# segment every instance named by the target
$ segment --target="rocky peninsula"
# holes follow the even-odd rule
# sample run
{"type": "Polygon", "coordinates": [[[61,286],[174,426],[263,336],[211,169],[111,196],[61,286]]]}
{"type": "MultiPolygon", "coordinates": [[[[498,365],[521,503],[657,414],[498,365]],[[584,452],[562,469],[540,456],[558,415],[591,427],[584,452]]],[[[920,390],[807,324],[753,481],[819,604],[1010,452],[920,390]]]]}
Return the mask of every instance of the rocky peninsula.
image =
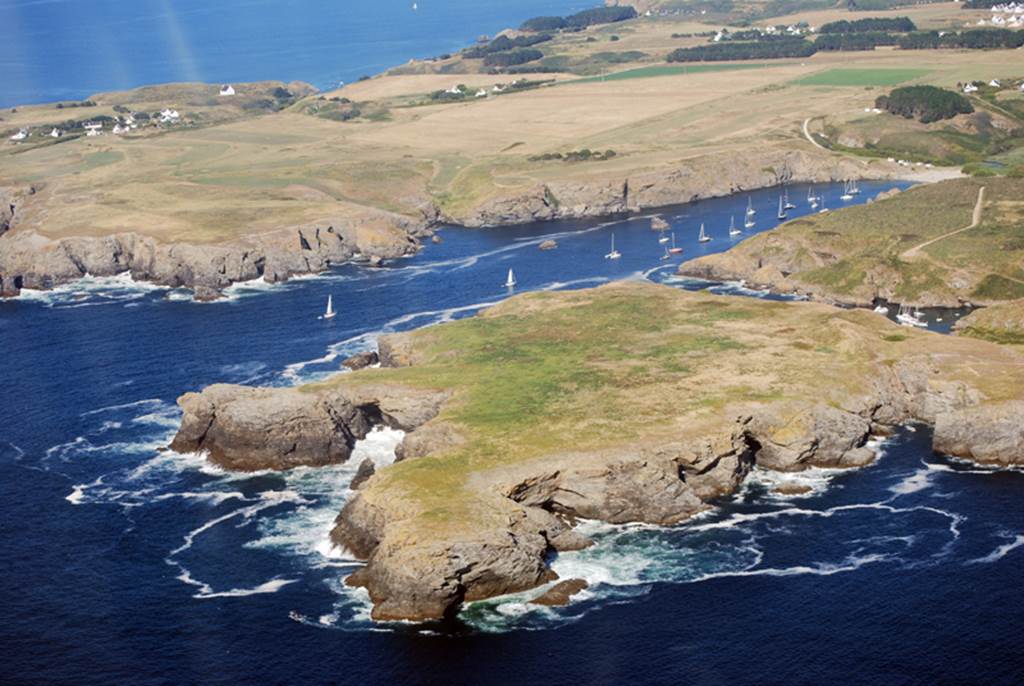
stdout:
{"type": "Polygon", "coordinates": [[[869,307],[879,301],[924,306],[958,307],[966,304],[993,305],[1024,297],[1024,282],[1019,268],[1024,258],[1023,180],[1010,178],[987,179],[956,179],[914,188],[902,193],[887,193],[867,205],[799,218],[746,240],[729,251],[684,262],[678,270],[681,275],[720,281],[742,280],[751,285],[781,293],[798,293],[826,302],[869,307]]]}
{"type": "Polygon", "coordinates": [[[584,291],[527,294],[514,297],[471,318],[380,339],[380,368],[366,368],[291,390],[218,385],[180,398],[184,416],[173,448],[205,451],[211,460],[233,470],[276,469],[341,462],[372,425],[391,425],[407,432],[394,464],[369,476],[339,514],[330,538],[367,563],[347,580],[369,591],[375,619],[426,620],[452,614],[465,602],[535,588],[556,580],[546,561],[553,552],[580,549],[590,542],[572,528],[578,518],[673,525],[715,505],[716,499],[734,492],[754,465],[785,472],[815,466],[856,468],[875,459],[866,441],[907,421],[933,426],[935,450],[996,466],[1024,462],[1024,354],[1012,347],[900,328],[876,314],[811,303],[786,303],[691,293],[646,283],[624,282],[584,291]]]}

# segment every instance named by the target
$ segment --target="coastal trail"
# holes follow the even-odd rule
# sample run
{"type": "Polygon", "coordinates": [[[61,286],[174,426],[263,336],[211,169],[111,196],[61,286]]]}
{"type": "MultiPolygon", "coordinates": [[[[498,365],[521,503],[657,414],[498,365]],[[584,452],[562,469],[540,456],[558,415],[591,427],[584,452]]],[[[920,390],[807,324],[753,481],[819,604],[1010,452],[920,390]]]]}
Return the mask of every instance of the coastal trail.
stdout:
{"type": "Polygon", "coordinates": [[[925,248],[931,245],[947,238],[975,228],[980,224],[982,213],[984,198],[985,187],[981,187],[978,194],[978,198],[972,214],[972,220],[969,225],[926,241],[903,252],[900,257],[905,260],[911,260],[919,256],[920,252],[925,248]]]}
{"type": "Polygon", "coordinates": [[[813,145],[818,148],[824,150],[828,150],[826,148],[816,141],[814,139],[810,133],[809,128],[809,124],[812,118],[809,117],[804,120],[802,127],[805,138],[813,145]]]}

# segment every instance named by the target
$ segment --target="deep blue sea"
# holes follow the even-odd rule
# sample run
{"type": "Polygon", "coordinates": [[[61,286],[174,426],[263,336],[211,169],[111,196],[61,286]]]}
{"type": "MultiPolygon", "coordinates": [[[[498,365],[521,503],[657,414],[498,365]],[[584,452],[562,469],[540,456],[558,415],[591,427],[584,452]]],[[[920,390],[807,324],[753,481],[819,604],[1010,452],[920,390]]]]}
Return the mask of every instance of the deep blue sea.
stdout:
{"type": "Polygon", "coordinates": [[[596,4],[585,0],[420,0],[413,11],[413,0],[322,2],[315,0],[137,0],[131,2],[56,0],[0,0],[0,107],[81,98],[99,92],[167,82],[198,81],[218,83],[266,80],[302,80],[327,89],[417,58],[431,57],[470,45],[481,35],[491,35],[533,16],[570,13],[596,4]]]}
{"type": "MultiPolygon", "coordinates": [[[[248,475],[226,473],[207,466],[201,456],[161,452],[177,426],[176,396],[214,382],[290,385],[336,372],[344,355],[371,347],[377,334],[466,316],[509,295],[502,285],[511,266],[524,290],[586,287],[616,279],[643,278],[693,289],[701,285],[676,279],[645,217],[610,221],[564,222],[485,230],[444,229],[443,243],[380,270],[349,266],[281,286],[243,285],[218,304],[196,304],[184,292],[148,287],[120,278],[90,280],[0,303],[2,399],[0,440],[0,684],[730,684],[1020,684],[1024,679],[1020,640],[1024,626],[1024,472],[981,469],[931,454],[927,429],[910,427],[877,447],[882,457],[871,467],[851,473],[818,470],[782,477],[759,471],[714,513],[677,527],[584,525],[599,545],[554,561],[563,578],[585,576],[592,587],[567,609],[535,609],[518,596],[469,605],[454,622],[431,626],[370,624],[366,596],[340,582],[356,565],[328,545],[328,530],[346,498],[356,459],[337,467],[248,475]],[[780,478],[812,488],[805,496],[773,496],[769,486],[780,478]],[[317,319],[329,293],[341,314],[331,322],[317,319]],[[622,260],[604,260],[613,232],[622,260]],[[546,237],[558,240],[558,250],[537,250],[546,237]]],[[[729,215],[742,221],[747,195],[670,208],[666,214],[687,257],[728,248],[729,215]],[[694,240],[702,221],[715,240],[702,246],[694,240]]],[[[356,450],[385,465],[400,434],[378,430],[356,450]]],[[[775,226],[776,190],[753,193],[759,231],[775,226]]],[[[895,184],[864,182],[859,202],[895,184]]],[[[839,207],[840,188],[828,187],[829,207],[839,207]]],[[[736,285],[715,290],[757,295],[736,285]]]]}

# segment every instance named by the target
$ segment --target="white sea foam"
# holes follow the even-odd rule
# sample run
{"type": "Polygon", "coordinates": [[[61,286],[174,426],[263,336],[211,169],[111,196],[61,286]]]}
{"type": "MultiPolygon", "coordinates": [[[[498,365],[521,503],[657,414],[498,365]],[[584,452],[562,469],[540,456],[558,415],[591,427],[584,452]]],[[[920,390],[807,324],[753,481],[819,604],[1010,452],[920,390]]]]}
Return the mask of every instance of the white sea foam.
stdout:
{"type": "Polygon", "coordinates": [[[166,287],[134,280],[129,271],[118,275],[106,277],[88,275],[71,282],[57,286],[49,290],[22,289],[19,299],[41,303],[48,308],[59,307],[64,309],[124,302],[141,298],[153,291],[166,290],[166,287]]]}
{"type": "Polygon", "coordinates": [[[1007,554],[1020,547],[1024,546],[1024,535],[1019,534],[1015,535],[1009,534],[1013,537],[1009,542],[998,547],[987,555],[966,561],[965,564],[987,564],[996,562],[1004,558],[1007,554]]]}

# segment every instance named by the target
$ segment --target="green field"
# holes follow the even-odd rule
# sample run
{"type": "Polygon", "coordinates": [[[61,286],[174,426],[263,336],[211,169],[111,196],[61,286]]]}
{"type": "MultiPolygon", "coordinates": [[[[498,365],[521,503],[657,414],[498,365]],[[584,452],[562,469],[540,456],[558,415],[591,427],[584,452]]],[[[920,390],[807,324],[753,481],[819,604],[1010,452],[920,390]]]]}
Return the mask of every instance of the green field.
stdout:
{"type": "Polygon", "coordinates": [[[832,69],[817,73],[794,81],[795,85],[816,86],[889,86],[920,78],[930,72],[927,70],[906,68],[908,69],[832,69]]]}
{"type": "Polygon", "coordinates": [[[745,63],[741,64],[700,64],[683,66],[665,65],[642,67],[609,74],[601,76],[590,77],[571,81],[566,83],[584,83],[602,81],[614,81],[698,73],[764,68],[772,66],[778,66],[778,64],[757,63],[757,64],[745,63]]]}

